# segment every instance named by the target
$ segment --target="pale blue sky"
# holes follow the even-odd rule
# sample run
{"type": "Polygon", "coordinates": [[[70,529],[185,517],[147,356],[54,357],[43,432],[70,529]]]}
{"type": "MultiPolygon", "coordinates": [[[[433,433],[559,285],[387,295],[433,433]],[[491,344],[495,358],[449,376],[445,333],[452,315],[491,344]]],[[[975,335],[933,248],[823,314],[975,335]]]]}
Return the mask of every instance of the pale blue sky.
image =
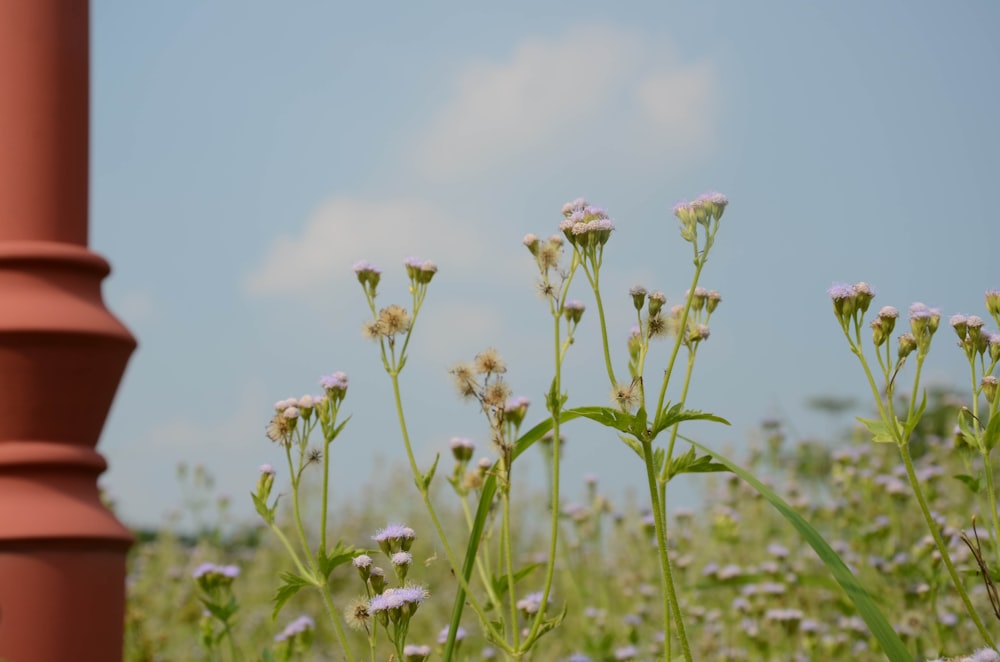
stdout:
{"type": "MultiPolygon", "coordinates": [[[[533,266],[520,238],[555,231],[563,202],[581,196],[608,208],[618,227],[608,247],[604,282],[613,334],[623,339],[632,321],[626,289],[637,282],[679,300],[690,279],[690,252],[677,233],[672,204],[715,188],[732,201],[702,283],[725,297],[698,365],[689,404],[729,418],[734,427],[692,426],[688,431],[720,447],[740,448],[763,416],[786,415],[801,435],[823,435],[828,421],[804,410],[804,400],[819,393],[865,397],[863,378],[841,337],[824,290],[835,280],[866,280],[878,288],[877,304],[904,308],[916,299],[955,312],[983,314],[983,290],[1000,287],[1000,230],[991,205],[1000,166],[998,5],[993,2],[645,2],[383,3],[93,0],[92,245],[115,269],[104,287],[107,301],[140,339],[99,446],[112,466],[103,479],[128,522],[153,523],[180,501],[173,470],[180,460],[207,465],[244,515],[259,464],[281,459],[262,433],[274,400],[318,391],[319,375],[344,369],[352,379],[347,408],[355,416],[335,448],[335,498],[372,498],[360,488],[403,451],[376,349],[359,336],[367,308],[349,267],[361,257],[382,265],[384,302],[406,301],[402,258],[415,254],[439,263],[403,381],[413,437],[425,464],[455,436],[484,437],[479,415],[452,395],[446,368],[492,344],[509,360],[514,389],[540,405],[551,375],[545,305],[533,293],[533,266]]],[[[642,466],[619,442],[593,427],[571,427],[566,468],[573,494],[581,474],[595,471],[612,493],[640,479],[642,466]]],[[[568,363],[571,405],[607,403],[607,387],[594,335],[597,317],[588,314],[568,363]]],[[[961,355],[940,337],[928,367],[932,380],[964,380],[961,355]]]]}

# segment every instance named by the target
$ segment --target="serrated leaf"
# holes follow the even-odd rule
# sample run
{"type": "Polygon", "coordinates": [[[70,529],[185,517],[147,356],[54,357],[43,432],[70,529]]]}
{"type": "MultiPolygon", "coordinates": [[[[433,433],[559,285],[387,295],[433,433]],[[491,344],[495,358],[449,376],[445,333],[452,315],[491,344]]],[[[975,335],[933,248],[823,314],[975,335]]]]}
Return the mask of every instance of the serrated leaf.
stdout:
{"type": "Polygon", "coordinates": [[[720,454],[688,438],[680,437],[710,456],[755,488],[799,533],[802,538],[813,548],[851,601],[890,661],[895,662],[912,662],[913,658],[874,600],[835,551],[830,546],[819,532],[784,500],[750,473],[720,454]]]}
{"type": "Polygon", "coordinates": [[[310,585],[309,581],[288,571],[280,573],[283,585],[279,587],[275,595],[271,600],[276,604],[272,613],[272,621],[276,618],[285,603],[301,589],[306,586],[310,585]]]}
{"type": "Polygon", "coordinates": [[[961,474],[955,475],[953,477],[966,485],[973,494],[979,494],[982,487],[980,479],[977,478],[970,475],[961,474]]]}
{"type": "Polygon", "coordinates": [[[228,602],[224,605],[216,603],[209,599],[204,597],[199,598],[209,613],[219,621],[226,624],[232,616],[238,610],[238,606],[233,596],[230,596],[228,602]]]}
{"type": "MultiPolygon", "coordinates": [[[[872,435],[872,441],[879,443],[893,443],[897,442],[897,437],[893,435],[892,429],[882,419],[867,419],[860,417],[855,418],[864,425],[872,435]]],[[[896,418],[897,433],[902,437],[903,428],[896,418]]]]}
{"type": "Polygon", "coordinates": [[[668,402],[655,421],[651,431],[651,437],[654,438],[661,432],[666,429],[684,421],[703,420],[721,423],[726,425],[730,425],[729,421],[716,415],[698,410],[685,410],[681,403],[671,406],[668,402]]]}
{"type": "Polygon", "coordinates": [[[326,582],[333,570],[337,567],[352,560],[361,551],[354,547],[345,545],[339,540],[333,549],[326,553],[321,552],[319,559],[319,571],[326,582]]]}
{"type": "Polygon", "coordinates": [[[584,407],[579,407],[569,410],[579,415],[624,433],[632,433],[635,417],[630,414],[608,407],[586,406],[584,407]]]}
{"type": "Polygon", "coordinates": [[[618,436],[620,440],[636,453],[641,461],[644,457],[641,443],[635,439],[627,435],[619,433],[618,436]]]}

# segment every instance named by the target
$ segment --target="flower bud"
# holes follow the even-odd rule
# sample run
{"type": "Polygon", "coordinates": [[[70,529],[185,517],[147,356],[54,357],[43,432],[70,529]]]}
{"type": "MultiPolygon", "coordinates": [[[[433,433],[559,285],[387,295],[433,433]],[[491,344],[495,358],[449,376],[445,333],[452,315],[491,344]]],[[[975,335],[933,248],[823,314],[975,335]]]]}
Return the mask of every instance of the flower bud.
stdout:
{"type": "Polygon", "coordinates": [[[569,322],[574,325],[578,324],[585,309],[583,302],[576,300],[570,300],[565,303],[564,308],[564,315],[569,322]]]}
{"type": "MultiPolygon", "coordinates": [[[[992,375],[988,375],[982,378],[981,383],[982,391],[988,402],[993,404],[996,400],[998,389],[998,378],[992,375]]],[[[1000,414],[993,414],[996,415],[1000,415],[1000,414]]]]}
{"type": "Polygon", "coordinates": [[[629,289],[629,293],[633,300],[633,304],[636,310],[640,311],[645,303],[645,299],[648,291],[643,287],[639,285],[636,285],[629,289]]]}
{"type": "Polygon", "coordinates": [[[264,464],[259,467],[260,473],[256,488],[256,494],[262,501],[266,502],[271,492],[275,477],[275,469],[269,464],[264,464]]]}
{"type": "Polygon", "coordinates": [[[950,318],[949,323],[955,331],[960,341],[964,341],[966,339],[967,331],[967,320],[966,316],[957,313],[950,318]]]}
{"type": "Polygon", "coordinates": [[[888,333],[885,332],[883,318],[877,317],[869,324],[873,332],[873,342],[876,347],[880,347],[886,341],[888,333]]]}
{"type": "Polygon", "coordinates": [[[707,299],[707,306],[706,308],[709,314],[713,313],[719,304],[722,300],[721,294],[717,290],[712,290],[708,292],[707,299]]]}
{"type": "Polygon", "coordinates": [[[453,455],[456,461],[463,464],[468,462],[472,457],[474,449],[474,444],[470,439],[454,437],[450,441],[450,447],[453,455]]]}
{"type": "Polygon", "coordinates": [[[866,283],[862,281],[855,284],[853,288],[855,295],[856,308],[861,311],[862,315],[867,312],[868,307],[875,296],[874,290],[866,283]]]}
{"type": "Polygon", "coordinates": [[[664,293],[659,291],[648,294],[648,312],[649,316],[654,317],[659,314],[660,311],[665,304],[667,299],[664,293]]]}
{"type": "Polygon", "coordinates": [[[988,290],[985,295],[985,301],[988,312],[995,318],[1000,317],[1000,290],[988,290]]]}
{"type": "Polygon", "coordinates": [[[537,256],[540,239],[535,235],[529,232],[523,239],[523,244],[526,246],[533,256],[537,256]]]}
{"type": "Polygon", "coordinates": [[[378,567],[371,567],[369,573],[369,577],[368,579],[374,593],[381,595],[385,591],[386,584],[383,570],[378,567]]]}
{"type": "Polygon", "coordinates": [[[905,333],[898,337],[898,358],[901,360],[907,357],[917,346],[916,340],[913,334],[909,333],[905,333]]]}
{"type": "Polygon", "coordinates": [[[371,574],[373,567],[373,562],[370,556],[366,554],[362,554],[354,557],[352,563],[358,571],[362,581],[367,582],[371,574]]]}

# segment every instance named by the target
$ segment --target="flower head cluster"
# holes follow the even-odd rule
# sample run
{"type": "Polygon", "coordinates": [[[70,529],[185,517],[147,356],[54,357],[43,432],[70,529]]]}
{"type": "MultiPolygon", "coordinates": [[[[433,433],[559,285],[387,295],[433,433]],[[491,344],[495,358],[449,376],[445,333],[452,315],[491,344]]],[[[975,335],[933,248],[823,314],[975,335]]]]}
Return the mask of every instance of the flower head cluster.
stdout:
{"type": "Polygon", "coordinates": [[[353,265],[353,269],[359,282],[362,286],[366,294],[370,299],[374,299],[381,275],[381,269],[371,264],[366,260],[360,260],[353,265]]]}
{"type": "Polygon", "coordinates": [[[389,556],[399,551],[409,551],[416,536],[414,530],[410,527],[398,524],[389,524],[384,528],[379,530],[372,538],[379,546],[383,553],[389,556]]]}
{"type": "Polygon", "coordinates": [[[409,257],[404,260],[404,265],[408,276],[413,284],[421,285],[425,285],[429,283],[438,270],[437,266],[434,262],[414,257],[409,257]]]}
{"type": "Polygon", "coordinates": [[[206,592],[211,592],[221,587],[226,587],[230,586],[235,578],[239,576],[240,572],[240,568],[235,565],[220,565],[213,563],[207,562],[201,564],[192,572],[192,576],[196,581],[199,587],[206,592]]]}
{"type": "Polygon", "coordinates": [[[604,208],[588,204],[582,197],[564,205],[562,211],[564,218],[559,227],[568,241],[573,245],[583,249],[597,247],[606,244],[614,228],[614,224],[604,208]]]}
{"type": "Polygon", "coordinates": [[[532,616],[538,612],[542,605],[543,592],[533,592],[516,602],[516,608],[526,617],[532,616]]]}
{"type": "Polygon", "coordinates": [[[326,394],[333,402],[338,403],[345,397],[348,387],[349,380],[347,374],[341,371],[338,371],[331,374],[320,377],[320,384],[323,388],[326,394]]]}
{"type": "Polygon", "coordinates": [[[284,628],[282,632],[275,636],[274,640],[278,643],[291,640],[297,637],[301,639],[307,639],[315,629],[315,623],[313,619],[308,616],[303,615],[292,621],[284,628]]]}
{"type": "Polygon", "coordinates": [[[695,242],[697,234],[697,225],[701,225],[707,229],[713,221],[718,224],[728,204],[728,198],[723,194],[716,192],[710,192],[702,195],[690,202],[682,201],[674,206],[673,213],[681,222],[681,235],[688,242],[695,242]]]}
{"type": "Polygon", "coordinates": [[[380,594],[373,596],[368,604],[368,613],[372,616],[377,618],[385,627],[389,622],[396,624],[408,620],[416,611],[419,606],[429,595],[427,589],[422,586],[414,585],[408,585],[401,587],[387,588],[380,594]]]}
{"type": "Polygon", "coordinates": [[[548,240],[543,240],[534,234],[529,233],[523,238],[523,243],[535,258],[539,271],[543,274],[547,274],[550,270],[557,269],[562,256],[564,240],[562,236],[558,234],[551,235],[548,240]]]}
{"type": "Polygon", "coordinates": [[[430,646],[426,645],[421,645],[407,644],[403,650],[404,662],[422,662],[430,656],[431,652],[430,646]]]}

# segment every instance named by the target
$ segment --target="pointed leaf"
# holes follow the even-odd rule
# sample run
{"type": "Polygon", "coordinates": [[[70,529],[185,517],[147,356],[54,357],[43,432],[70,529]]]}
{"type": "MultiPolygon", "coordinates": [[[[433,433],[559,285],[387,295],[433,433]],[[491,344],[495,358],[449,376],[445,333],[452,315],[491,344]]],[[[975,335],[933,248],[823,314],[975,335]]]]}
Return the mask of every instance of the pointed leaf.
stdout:
{"type": "Polygon", "coordinates": [[[426,491],[429,487],[436,471],[440,457],[440,453],[435,454],[435,459],[429,470],[421,476],[422,491],[426,491]]]}
{"type": "MultiPolygon", "coordinates": [[[[493,581],[494,589],[498,597],[502,598],[508,592],[508,575],[502,575],[493,577],[493,581]]],[[[544,565],[543,563],[534,563],[515,571],[513,580],[515,585],[540,567],[544,565]]]]}
{"type": "Polygon", "coordinates": [[[328,580],[330,575],[335,568],[350,561],[361,552],[353,546],[344,545],[341,541],[338,541],[333,549],[325,553],[321,553],[319,560],[319,570],[325,582],[328,580]]]}
{"type": "Polygon", "coordinates": [[[730,425],[729,421],[723,418],[710,413],[703,412],[698,410],[686,410],[682,408],[682,404],[670,406],[668,402],[655,422],[651,432],[653,439],[662,431],[684,421],[703,420],[721,423],[726,425],[730,425]]]}
{"type": "Polygon", "coordinates": [[[1000,440],[1000,413],[994,413],[991,417],[984,433],[984,443],[987,450],[992,450],[1000,440]]]}
{"type": "Polygon", "coordinates": [[[272,619],[275,619],[286,602],[301,589],[306,586],[310,585],[309,581],[291,572],[282,572],[281,576],[283,584],[278,590],[272,600],[276,604],[272,613],[272,619]]]}
{"type": "MultiPolygon", "coordinates": [[[[877,443],[893,443],[897,442],[897,438],[885,421],[878,419],[867,419],[860,417],[856,417],[869,431],[872,435],[872,440],[877,443]]],[[[901,435],[902,429],[900,426],[897,431],[901,435]]],[[[898,419],[897,420],[897,426],[899,426],[898,419]]]]}
{"type": "Polygon", "coordinates": [[[797,529],[801,537],[812,547],[850,599],[891,662],[912,662],[912,657],[901,640],[871,597],[851,571],[818,531],[811,526],[804,518],[779,496],[750,473],[718,453],[692,440],[682,436],[684,440],[710,455],[757,490],[793,526],[797,529]]]}
{"type": "Polygon", "coordinates": [[[926,408],[927,398],[927,393],[925,388],[922,397],[922,402],[915,412],[908,419],[902,433],[902,437],[904,440],[908,440],[910,435],[918,424],[926,408]]]}
{"type": "Polygon", "coordinates": [[[960,474],[958,475],[952,476],[966,485],[973,494],[979,494],[982,488],[981,481],[977,478],[970,475],[960,474]]]}
{"type": "Polygon", "coordinates": [[[570,410],[578,415],[595,421],[607,427],[610,427],[624,433],[631,433],[635,418],[630,414],[608,407],[586,406],[575,408],[570,410]]]}

